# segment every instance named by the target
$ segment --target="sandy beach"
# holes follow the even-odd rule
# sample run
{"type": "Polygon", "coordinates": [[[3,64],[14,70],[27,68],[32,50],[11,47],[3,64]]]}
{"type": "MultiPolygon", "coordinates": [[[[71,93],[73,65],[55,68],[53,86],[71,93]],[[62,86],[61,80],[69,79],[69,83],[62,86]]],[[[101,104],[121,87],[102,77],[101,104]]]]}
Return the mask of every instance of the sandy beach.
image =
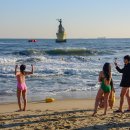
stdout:
{"type": "MultiPolygon", "coordinates": [[[[117,114],[113,114],[113,110],[118,109],[119,99],[116,99],[116,102],[112,111],[110,108],[107,115],[105,116],[102,115],[103,111],[101,108],[95,118],[91,116],[93,111],[94,100],[88,99],[77,99],[73,100],[69,99],[71,100],[62,100],[56,101],[52,103],[46,103],[43,101],[36,102],[32,102],[28,103],[28,107],[27,111],[23,112],[17,112],[18,107],[16,103],[14,103],[0,104],[0,129],[11,130],[59,130],[57,129],[67,130],[67,129],[71,130],[75,129],[76,130],[97,130],[95,129],[102,130],[116,130],[129,129],[130,127],[130,122],[129,124],[130,118],[130,113],[117,114]]],[[[126,109],[126,103],[125,101],[125,105],[124,109],[126,109]]]]}

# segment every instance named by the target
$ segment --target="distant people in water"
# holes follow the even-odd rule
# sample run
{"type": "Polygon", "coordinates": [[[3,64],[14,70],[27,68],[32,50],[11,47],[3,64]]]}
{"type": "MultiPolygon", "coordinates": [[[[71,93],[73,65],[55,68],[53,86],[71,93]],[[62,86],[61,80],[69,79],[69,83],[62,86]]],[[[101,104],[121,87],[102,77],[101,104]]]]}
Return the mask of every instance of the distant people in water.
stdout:
{"type": "Polygon", "coordinates": [[[116,68],[119,73],[122,73],[122,79],[120,85],[122,88],[121,87],[120,100],[120,105],[118,110],[114,111],[114,112],[118,113],[122,112],[122,109],[124,101],[124,97],[126,96],[128,104],[128,109],[124,112],[130,112],[130,94],[129,96],[130,89],[129,91],[130,85],[130,56],[128,55],[127,54],[124,58],[124,68],[121,69],[119,68],[117,63],[115,59],[115,64],[116,68]]]}
{"type": "Polygon", "coordinates": [[[25,78],[28,74],[29,75],[33,74],[34,69],[33,64],[32,66],[31,64],[32,68],[31,72],[29,72],[25,71],[26,67],[25,65],[21,65],[20,67],[20,71],[17,71],[18,67],[18,65],[16,65],[15,68],[15,73],[17,80],[17,97],[18,101],[19,111],[25,111],[26,110],[27,102],[27,87],[25,82],[25,78]],[[24,103],[24,106],[22,110],[22,108],[21,99],[21,95],[22,95],[24,103]]]}
{"type": "Polygon", "coordinates": [[[103,107],[104,109],[104,115],[106,115],[109,101],[109,97],[111,93],[112,89],[114,91],[113,83],[112,78],[111,68],[111,64],[109,63],[105,63],[103,67],[103,70],[99,73],[99,77],[98,81],[101,83],[101,87],[99,89],[96,97],[95,104],[94,112],[92,116],[95,116],[97,112],[98,107],[103,107]],[[103,104],[100,103],[103,101],[103,104]]]}

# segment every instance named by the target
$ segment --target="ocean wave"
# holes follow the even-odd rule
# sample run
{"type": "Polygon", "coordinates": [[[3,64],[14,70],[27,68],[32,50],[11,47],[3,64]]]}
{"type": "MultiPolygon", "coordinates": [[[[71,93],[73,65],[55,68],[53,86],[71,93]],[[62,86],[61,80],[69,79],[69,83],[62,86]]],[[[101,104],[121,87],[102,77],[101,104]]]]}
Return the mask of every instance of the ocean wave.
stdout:
{"type": "Polygon", "coordinates": [[[100,52],[96,50],[91,50],[84,48],[80,48],[78,49],[74,48],[70,49],[71,48],[67,49],[57,49],[45,51],[46,54],[51,55],[66,55],[81,56],[87,56],[96,55],[100,54],[100,52]]]}
{"type": "Polygon", "coordinates": [[[17,58],[9,57],[1,57],[0,60],[0,64],[14,64],[16,62],[17,58]]]}
{"type": "Polygon", "coordinates": [[[0,96],[13,96],[16,92],[13,91],[15,90],[0,90],[0,96]]]}
{"type": "Polygon", "coordinates": [[[20,64],[25,63],[36,63],[44,60],[42,59],[44,58],[32,57],[30,58],[25,58],[27,59],[23,58],[25,59],[22,58],[17,60],[16,63],[22,63],[20,64]]]}
{"type": "Polygon", "coordinates": [[[77,87],[77,88],[70,86],[72,87],[68,88],[56,89],[48,91],[48,93],[54,93],[52,94],[62,93],[75,92],[89,91],[96,90],[100,87],[98,86],[99,87],[94,87],[96,86],[95,83],[93,87],[92,87],[88,85],[85,87],[77,87]]]}
{"type": "Polygon", "coordinates": [[[0,77],[5,78],[14,78],[16,76],[13,74],[0,74],[0,77]]]}
{"type": "Polygon", "coordinates": [[[43,54],[42,51],[35,49],[27,49],[29,50],[25,50],[17,52],[13,52],[14,55],[19,55],[26,56],[39,55],[43,54]]]}
{"type": "Polygon", "coordinates": [[[79,48],[58,48],[60,49],[45,50],[39,50],[33,49],[25,50],[17,52],[13,52],[14,55],[30,56],[34,56],[45,55],[58,56],[62,55],[73,56],[88,56],[101,55],[108,54],[112,54],[115,52],[109,51],[101,51],[93,49],[79,48]]]}

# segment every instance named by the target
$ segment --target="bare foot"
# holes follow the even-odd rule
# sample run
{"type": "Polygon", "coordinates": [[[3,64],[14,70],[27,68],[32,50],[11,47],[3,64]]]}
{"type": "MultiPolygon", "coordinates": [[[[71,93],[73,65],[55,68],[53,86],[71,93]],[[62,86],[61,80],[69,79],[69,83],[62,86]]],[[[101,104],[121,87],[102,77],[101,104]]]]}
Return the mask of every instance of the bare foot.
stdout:
{"type": "Polygon", "coordinates": [[[23,110],[20,109],[15,112],[21,112],[23,110]]]}
{"type": "Polygon", "coordinates": [[[24,111],[26,111],[25,107],[23,110],[24,111]]]}
{"type": "Polygon", "coordinates": [[[95,112],[91,115],[94,116],[97,114],[97,111],[93,111],[95,112]]]}

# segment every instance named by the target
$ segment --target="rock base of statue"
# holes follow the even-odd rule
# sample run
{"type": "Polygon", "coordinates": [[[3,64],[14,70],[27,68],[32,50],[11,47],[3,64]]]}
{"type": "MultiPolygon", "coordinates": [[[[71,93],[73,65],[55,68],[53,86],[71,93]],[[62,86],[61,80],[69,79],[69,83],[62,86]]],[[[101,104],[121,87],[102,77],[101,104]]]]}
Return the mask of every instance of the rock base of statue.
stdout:
{"type": "Polygon", "coordinates": [[[66,39],[62,40],[60,40],[56,39],[56,43],[63,43],[68,41],[66,39]]]}
{"type": "Polygon", "coordinates": [[[66,42],[67,41],[66,38],[66,33],[65,32],[61,32],[56,34],[57,36],[56,42],[60,43],[61,42],[66,42]]]}

